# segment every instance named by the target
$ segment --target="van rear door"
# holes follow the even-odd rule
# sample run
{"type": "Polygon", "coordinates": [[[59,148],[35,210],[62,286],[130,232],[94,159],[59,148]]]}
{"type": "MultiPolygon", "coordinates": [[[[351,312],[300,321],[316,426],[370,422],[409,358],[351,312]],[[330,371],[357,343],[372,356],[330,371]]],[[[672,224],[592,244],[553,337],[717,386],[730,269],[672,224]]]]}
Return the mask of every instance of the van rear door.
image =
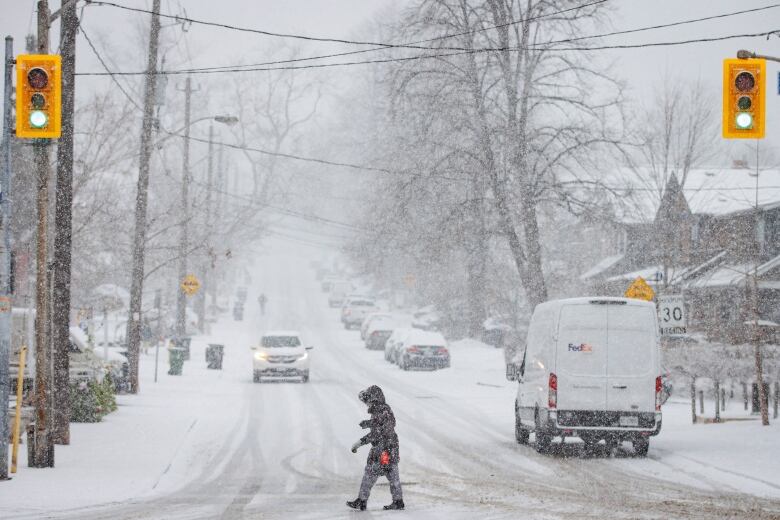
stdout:
{"type": "Polygon", "coordinates": [[[655,382],[658,351],[655,312],[650,305],[608,305],[608,328],[607,401],[608,411],[653,412],[655,408],[655,382]]]}
{"type": "Polygon", "coordinates": [[[558,383],[558,410],[590,410],[597,411],[606,409],[607,361],[607,306],[594,303],[582,303],[562,306],[559,320],[555,371],[558,383]]]}

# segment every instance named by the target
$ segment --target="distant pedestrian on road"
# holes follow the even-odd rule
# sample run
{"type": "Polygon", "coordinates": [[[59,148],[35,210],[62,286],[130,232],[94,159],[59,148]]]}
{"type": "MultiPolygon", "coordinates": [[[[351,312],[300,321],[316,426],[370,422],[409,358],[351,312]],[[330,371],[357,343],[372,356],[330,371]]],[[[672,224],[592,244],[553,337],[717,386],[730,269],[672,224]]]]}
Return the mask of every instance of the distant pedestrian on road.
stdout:
{"type": "Polygon", "coordinates": [[[265,307],[267,300],[267,299],[264,293],[261,293],[258,298],[258,303],[260,307],[261,313],[261,315],[265,315],[265,307]]]}
{"type": "Polygon", "coordinates": [[[373,385],[359,393],[359,399],[368,406],[369,419],[360,422],[360,427],[370,429],[369,433],[353,444],[351,451],[356,454],[358,448],[367,444],[371,445],[367,460],[358,498],[346,503],[350,508],[364,510],[372,488],[380,476],[384,475],[389,481],[392,498],[392,504],[384,506],[384,510],[404,510],[404,505],[398,465],[400,460],[398,436],[395,432],[395,418],[390,406],[386,404],[382,390],[377,386],[373,385]]]}

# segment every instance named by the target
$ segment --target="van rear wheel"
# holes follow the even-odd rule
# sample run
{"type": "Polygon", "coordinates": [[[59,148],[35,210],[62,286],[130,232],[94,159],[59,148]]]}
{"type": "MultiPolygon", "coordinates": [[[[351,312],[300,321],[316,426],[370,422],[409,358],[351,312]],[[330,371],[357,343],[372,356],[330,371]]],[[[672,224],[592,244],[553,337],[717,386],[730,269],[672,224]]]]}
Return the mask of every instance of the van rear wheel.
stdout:
{"type": "Polygon", "coordinates": [[[636,439],[632,442],[635,454],[638,457],[646,457],[648,453],[649,447],[649,439],[641,438],[636,439]]]}
{"type": "Polygon", "coordinates": [[[515,412],[515,436],[518,443],[523,445],[528,443],[530,432],[522,426],[520,419],[515,412]]]}
{"type": "Polygon", "coordinates": [[[552,441],[552,436],[548,434],[537,431],[536,433],[535,448],[537,452],[541,454],[545,454],[549,452],[552,441]]]}

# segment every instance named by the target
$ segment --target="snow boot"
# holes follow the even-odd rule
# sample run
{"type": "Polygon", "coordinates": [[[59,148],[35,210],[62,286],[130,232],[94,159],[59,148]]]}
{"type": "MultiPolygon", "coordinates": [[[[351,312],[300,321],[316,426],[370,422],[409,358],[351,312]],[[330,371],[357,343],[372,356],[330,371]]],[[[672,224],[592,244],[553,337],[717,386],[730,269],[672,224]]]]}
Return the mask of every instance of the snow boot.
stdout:
{"type": "Polygon", "coordinates": [[[389,505],[383,506],[384,511],[385,510],[404,510],[405,506],[403,500],[395,500],[389,505]]]}
{"type": "Polygon", "coordinates": [[[367,503],[367,502],[359,498],[358,498],[353,501],[347,501],[346,504],[348,507],[362,511],[366,509],[367,503]]]}

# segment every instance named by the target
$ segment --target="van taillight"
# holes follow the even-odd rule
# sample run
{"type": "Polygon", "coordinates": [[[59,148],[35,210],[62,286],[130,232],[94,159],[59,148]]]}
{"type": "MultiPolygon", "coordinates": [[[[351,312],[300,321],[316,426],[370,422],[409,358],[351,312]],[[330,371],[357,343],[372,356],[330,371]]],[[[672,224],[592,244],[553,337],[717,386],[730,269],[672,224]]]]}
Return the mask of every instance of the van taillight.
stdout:
{"type": "Polygon", "coordinates": [[[557,377],[554,373],[550,373],[549,377],[548,390],[548,408],[553,409],[557,408],[557,377]]]}
{"type": "Polygon", "coordinates": [[[407,348],[407,352],[414,353],[419,352],[419,350],[417,346],[411,346],[407,348]]]}
{"type": "Polygon", "coordinates": [[[656,378],[655,387],[655,411],[661,411],[661,401],[662,397],[661,396],[663,385],[661,376],[656,378]]]}

